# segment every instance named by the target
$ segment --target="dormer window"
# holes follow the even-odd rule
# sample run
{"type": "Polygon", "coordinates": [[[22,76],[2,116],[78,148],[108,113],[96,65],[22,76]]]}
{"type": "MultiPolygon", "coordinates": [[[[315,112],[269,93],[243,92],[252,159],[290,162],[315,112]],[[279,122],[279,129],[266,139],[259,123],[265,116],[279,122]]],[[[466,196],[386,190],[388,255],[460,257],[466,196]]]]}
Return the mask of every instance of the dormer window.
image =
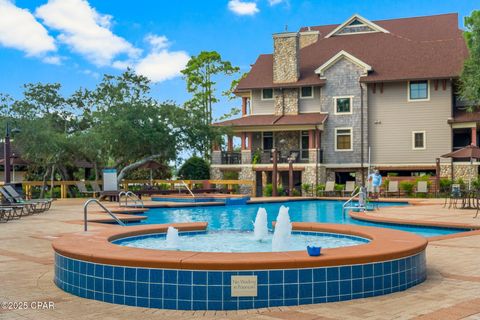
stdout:
{"type": "Polygon", "coordinates": [[[357,14],[351,17],[328,34],[324,37],[327,38],[334,36],[346,35],[355,34],[369,33],[378,32],[388,33],[390,32],[376,24],[364,18],[357,14]]]}
{"type": "Polygon", "coordinates": [[[273,89],[269,88],[270,89],[262,89],[262,100],[273,100],[273,89]]]}

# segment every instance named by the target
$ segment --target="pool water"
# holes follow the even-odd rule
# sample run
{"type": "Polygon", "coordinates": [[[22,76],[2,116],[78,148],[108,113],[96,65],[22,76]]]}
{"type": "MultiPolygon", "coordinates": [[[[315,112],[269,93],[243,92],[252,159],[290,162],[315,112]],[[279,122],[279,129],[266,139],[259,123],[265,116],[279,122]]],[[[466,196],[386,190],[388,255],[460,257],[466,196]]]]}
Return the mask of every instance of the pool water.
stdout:
{"type": "MultiPolygon", "coordinates": [[[[169,247],[164,234],[156,234],[145,236],[134,237],[117,240],[113,242],[114,244],[132,247],[140,248],[164,250],[175,250],[205,252],[271,252],[273,233],[270,232],[266,238],[260,241],[254,239],[253,232],[241,231],[213,231],[192,235],[188,235],[188,233],[180,233],[178,249],[169,247]]],[[[287,251],[304,250],[308,246],[318,246],[324,248],[333,248],[358,245],[367,243],[369,240],[358,237],[316,232],[293,232],[289,240],[289,244],[287,249],[281,251],[287,251]]]]}
{"type": "MultiPolygon", "coordinates": [[[[307,201],[298,201],[271,203],[262,203],[243,205],[221,206],[194,207],[174,208],[155,208],[143,213],[149,218],[137,224],[164,224],[180,222],[208,222],[208,226],[209,230],[232,230],[251,231],[258,210],[261,206],[266,209],[269,228],[272,227],[271,223],[276,219],[280,206],[284,205],[290,208],[289,213],[292,222],[313,222],[347,224],[366,226],[372,226],[390,228],[411,232],[426,237],[430,237],[444,235],[461,232],[468,230],[460,229],[410,226],[359,221],[350,218],[348,214],[342,214],[343,201],[327,200],[309,200],[307,201]]],[[[394,203],[390,202],[379,203],[379,207],[396,206],[405,206],[409,204],[405,203],[399,202],[394,203]]]]}

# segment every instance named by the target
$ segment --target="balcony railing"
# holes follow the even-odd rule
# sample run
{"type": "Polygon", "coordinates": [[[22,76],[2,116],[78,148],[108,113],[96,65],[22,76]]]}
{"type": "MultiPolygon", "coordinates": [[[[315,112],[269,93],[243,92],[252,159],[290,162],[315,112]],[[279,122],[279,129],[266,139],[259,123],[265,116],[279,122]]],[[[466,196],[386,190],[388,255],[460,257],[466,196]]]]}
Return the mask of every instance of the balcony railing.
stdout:
{"type": "MultiPolygon", "coordinates": [[[[282,151],[278,151],[277,156],[277,163],[288,163],[289,159],[293,159],[293,163],[310,163],[309,150],[290,150],[286,151],[284,150],[282,151]]],[[[261,164],[269,164],[273,163],[273,158],[271,150],[257,150],[252,152],[252,163],[261,164]]],[[[317,158],[319,163],[322,163],[323,159],[323,150],[318,150],[318,156],[317,158]]]]}
{"type": "Polygon", "coordinates": [[[221,164],[241,164],[241,152],[234,152],[222,151],[221,156],[221,164]]]}

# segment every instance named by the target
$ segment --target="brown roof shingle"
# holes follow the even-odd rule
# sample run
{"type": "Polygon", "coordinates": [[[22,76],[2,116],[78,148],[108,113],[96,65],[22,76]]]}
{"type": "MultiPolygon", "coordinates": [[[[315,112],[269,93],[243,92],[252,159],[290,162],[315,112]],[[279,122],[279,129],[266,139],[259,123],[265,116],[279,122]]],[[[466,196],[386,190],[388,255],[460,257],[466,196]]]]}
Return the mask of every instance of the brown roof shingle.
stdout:
{"type": "Polygon", "coordinates": [[[260,126],[283,125],[312,125],[321,124],[327,119],[327,114],[317,113],[303,113],[305,114],[289,115],[250,115],[239,118],[216,123],[213,125],[220,126],[233,126],[237,127],[242,126],[260,126]]]}
{"type": "MultiPolygon", "coordinates": [[[[373,70],[369,75],[360,79],[365,82],[377,82],[402,80],[455,78],[460,75],[464,59],[469,55],[461,31],[458,27],[458,14],[445,14],[433,16],[375,21],[374,22],[391,33],[371,33],[336,36],[324,38],[331,31],[339,25],[334,25],[311,27],[311,30],[318,30],[320,34],[317,42],[300,50],[300,80],[292,84],[282,84],[281,87],[308,85],[324,85],[324,80],[320,79],[314,71],[334,55],[343,50],[372,66],[373,70]]],[[[258,58],[248,75],[237,85],[237,90],[241,90],[281,86],[273,84],[273,54],[262,54],[258,58]]]]}

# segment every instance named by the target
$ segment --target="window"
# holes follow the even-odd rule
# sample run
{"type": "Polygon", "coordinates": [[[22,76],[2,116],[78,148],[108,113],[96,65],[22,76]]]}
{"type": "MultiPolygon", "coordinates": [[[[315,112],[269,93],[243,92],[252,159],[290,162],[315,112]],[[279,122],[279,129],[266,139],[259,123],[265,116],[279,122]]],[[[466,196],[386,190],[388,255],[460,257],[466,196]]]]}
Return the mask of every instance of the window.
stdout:
{"type": "Polygon", "coordinates": [[[351,151],[352,149],[352,128],[336,128],[335,131],[335,150],[338,151],[351,151]]]}
{"type": "Polygon", "coordinates": [[[304,159],[308,159],[309,157],[309,132],[307,131],[302,131],[301,134],[301,158],[304,159]]]}
{"type": "Polygon", "coordinates": [[[335,97],[334,100],[335,114],[351,114],[352,112],[351,106],[352,102],[352,97],[335,97]]]}
{"type": "Polygon", "coordinates": [[[268,151],[272,149],[273,149],[273,132],[263,132],[263,150],[267,150],[268,151]]]}
{"type": "Polygon", "coordinates": [[[273,89],[262,89],[262,100],[272,100],[273,98],[273,89]]]}
{"type": "Polygon", "coordinates": [[[313,87],[309,86],[310,87],[301,87],[301,98],[313,98],[313,87]]]}
{"type": "Polygon", "coordinates": [[[409,95],[408,97],[409,101],[428,100],[429,98],[429,86],[428,81],[410,81],[409,84],[409,95]]]}
{"type": "Polygon", "coordinates": [[[414,150],[421,150],[426,149],[426,135],[425,131],[416,131],[412,132],[412,145],[414,150]]]}

